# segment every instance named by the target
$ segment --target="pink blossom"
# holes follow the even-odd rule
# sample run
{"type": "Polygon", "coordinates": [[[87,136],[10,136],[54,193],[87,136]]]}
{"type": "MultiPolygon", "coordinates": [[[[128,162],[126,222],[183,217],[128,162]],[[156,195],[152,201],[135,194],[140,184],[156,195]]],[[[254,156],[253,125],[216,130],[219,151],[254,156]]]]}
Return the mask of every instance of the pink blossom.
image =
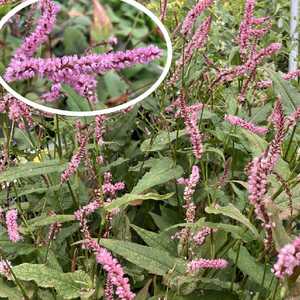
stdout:
{"type": "Polygon", "coordinates": [[[35,30],[27,37],[25,39],[14,55],[12,61],[21,61],[25,60],[30,57],[32,57],[40,45],[41,45],[48,40],[48,36],[51,32],[55,24],[57,14],[59,10],[59,6],[50,0],[40,0],[40,6],[42,15],[38,21],[35,30]]]}
{"type": "Polygon", "coordinates": [[[186,46],[183,54],[176,63],[176,67],[175,71],[173,75],[169,81],[170,84],[175,84],[179,79],[182,68],[190,62],[192,58],[194,52],[204,47],[205,44],[208,38],[208,33],[210,29],[212,17],[207,17],[204,21],[198,28],[193,36],[189,42],[186,46]]]}
{"type": "Polygon", "coordinates": [[[260,81],[256,83],[256,87],[260,89],[263,89],[271,87],[273,83],[272,82],[271,80],[264,80],[260,81]]]}
{"type": "Polygon", "coordinates": [[[285,120],[282,105],[278,99],[270,118],[276,130],[275,136],[269,145],[269,147],[259,156],[253,159],[248,168],[248,184],[249,200],[251,204],[255,207],[255,212],[257,216],[263,223],[263,225],[267,231],[268,242],[270,242],[271,236],[271,226],[268,214],[267,214],[265,206],[266,198],[265,200],[265,195],[267,191],[267,178],[272,172],[280,156],[280,152],[284,137],[286,132],[285,127],[285,120]]]}
{"type": "Polygon", "coordinates": [[[187,35],[191,33],[193,26],[198,16],[200,16],[202,12],[206,10],[208,7],[212,5],[214,0],[200,0],[188,13],[183,22],[181,32],[183,35],[187,35]]]}
{"type": "Polygon", "coordinates": [[[87,225],[86,216],[90,214],[95,211],[98,207],[99,202],[95,202],[95,201],[82,208],[75,213],[75,218],[80,221],[81,230],[86,240],[84,243],[84,248],[88,249],[93,251],[96,257],[96,261],[102,266],[104,270],[108,273],[107,278],[109,278],[109,295],[111,295],[111,285],[115,286],[115,292],[118,297],[123,300],[131,300],[135,298],[135,294],[131,292],[129,281],[126,277],[122,267],[119,263],[117,259],[113,257],[109,251],[99,245],[96,241],[92,239],[87,225]]]}
{"type": "Polygon", "coordinates": [[[256,1],[254,0],[247,0],[246,2],[243,21],[241,22],[239,32],[238,43],[240,47],[240,52],[245,58],[246,52],[249,48],[251,41],[252,38],[254,38],[254,41],[262,37],[270,30],[271,26],[271,24],[266,25],[265,24],[269,19],[269,17],[265,17],[257,18],[254,17],[254,12],[256,1]],[[265,26],[265,28],[253,28],[253,26],[257,26],[258,25],[265,25],[265,26]]]}
{"type": "Polygon", "coordinates": [[[77,55],[43,59],[41,58],[29,58],[24,61],[12,60],[5,73],[5,79],[10,82],[20,80],[30,79],[36,76],[47,78],[56,84],[54,91],[44,97],[47,100],[55,99],[59,94],[58,83],[64,83],[69,85],[75,89],[82,96],[87,97],[89,101],[96,102],[96,83],[95,76],[98,74],[103,74],[111,70],[119,70],[130,67],[137,64],[146,64],[160,57],[162,53],[160,49],[154,46],[150,46],[145,48],[138,48],[131,50],[107,53],[105,54],[92,54],[80,57],[76,56],[77,55]]]}
{"type": "Polygon", "coordinates": [[[125,275],[122,267],[119,263],[117,259],[112,257],[111,253],[106,250],[107,249],[100,247],[98,244],[95,250],[96,260],[100,265],[102,265],[104,270],[108,272],[108,276],[112,285],[114,285],[116,288],[115,292],[118,297],[123,300],[131,300],[135,298],[135,294],[131,292],[130,288],[129,281],[124,275],[125,275]]]}
{"type": "MultiPolygon", "coordinates": [[[[84,97],[90,102],[96,102],[97,98],[96,91],[97,82],[95,77],[111,70],[119,70],[130,67],[137,64],[147,64],[161,56],[163,52],[159,48],[152,46],[130,50],[103,54],[92,54],[80,57],[76,56],[67,56],[43,59],[41,58],[34,58],[33,56],[39,46],[46,42],[55,24],[58,7],[52,0],[40,0],[40,6],[42,14],[37,23],[35,30],[25,39],[20,47],[13,56],[4,76],[6,80],[10,82],[20,80],[30,79],[36,76],[49,79],[53,84],[50,91],[41,96],[43,100],[51,102],[57,100],[61,92],[61,84],[68,84],[79,94],[84,97]]],[[[116,40],[112,39],[108,42],[114,44],[116,40]]]]}
{"type": "Polygon", "coordinates": [[[300,266],[300,238],[296,238],[292,243],[286,245],[282,248],[279,251],[277,261],[274,265],[272,270],[276,277],[282,279],[293,275],[295,268],[300,266]]]}
{"type": "Polygon", "coordinates": [[[81,221],[88,216],[97,210],[100,206],[100,202],[97,200],[91,202],[90,203],[76,211],[74,214],[76,220],[81,221]]]}
{"type": "Polygon", "coordinates": [[[203,151],[203,145],[202,141],[203,139],[198,127],[198,118],[199,112],[203,107],[204,106],[200,105],[189,107],[187,106],[185,98],[181,95],[179,98],[179,105],[180,109],[179,113],[183,119],[186,129],[186,131],[190,138],[193,149],[194,157],[195,155],[196,159],[201,159],[203,151]]]}
{"type": "Polygon", "coordinates": [[[193,235],[193,239],[194,243],[198,246],[201,246],[205,241],[206,237],[210,235],[211,233],[217,231],[208,227],[204,227],[204,228],[200,230],[196,233],[193,235]]]}
{"type": "Polygon", "coordinates": [[[62,184],[68,181],[78,168],[83,158],[87,156],[87,151],[86,147],[88,139],[88,137],[84,135],[80,135],[79,133],[79,148],[77,152],[72,156],[70,163],[69,163],[67,168],[61,175],[61,182],[62,184]]]}
{"type": "Polygon", "coordinates": [[[15,243],[21,240],[22,238],[19,232],[19,227],[17,223],[18,213],[16,209],[10,209],[6,214],[6,223],[8,235],[10,240],[14,243],[15,243]]]}
{"type": "Polygon", "coordinates": [[[225,117],[224,119],[234,126],[238,126],[248,130],[259,135],[263,135],[267,133],[268,129],[264,127],[260,127],[250,122],[244,120],[236,116],[230,115],[225,115],[225,117]]]}
{"type": "MultiPolygon", "coordinates": [[[[58,222],[54,222],[52,225],[51,223],[48,234],[48,238],[49,242],[51,240],[55,240],[57,235],[60,231],[62,227],[62,223],[58,222]]],[[[49,216],[54,216],[56,215],[55,212],[51,211],[49,214],[49,216]]]]}
{"type": "Polygon", "coordinates": [[[122,190],[126,187],[125,186],[124,182],[118,182],[113,184],[112,181],[112,175],[110,172],[106,172],[104,175],[104,183],[102,187],[103,193],[113,197],[115,196],[117,192],[122,190]]]}
{"type": "Polygon", "coordinates": [[[293,71],[283,75],[283,79],[285,80],[289,80],[298,78],[300,75],[300,70],[296,70],[294,71],[293,71]]]}
{"type": "Polygon", "coordinates": [[[194,222],[195,218],[195,213],[196,207],[192,200],[192,197],[195,191],[196,186],[200,179],[199,169],[198,166],[194,165],[192,169],[192,173],[188,179],[181,178],[177,180],[179,184],[185,185],[184,194],[184,203],[185,201],[184,207],[186,210],[186,221],[192,223],[194,222]]]}
{"type": "Polygon", "coordinates": [[[103,137],[105,130],[105,128],[104,123],[106,119],[107,121],[107,117],[103,115],[98,115],[100,116],[96,116],[95,121],[95,133],[96,141],[98,145],[102,145],[103,143],[103,137]]]}
{"type": "Polygon", "coordinates": [[[59,97],[61,93],[61,89],[62,87],[60,83],[56,83],[51,86],[50,92],[43,94],[42,98],[44,101],[51,102],[55,101],[59,97]]]}
{"type": "Polygon", "coordinates": [[[296,124],[300,119],[300,105],[296,110],[287,117],[288,125],[289,126],[295,126],[296,124]]]}
{"type": "Polygon", "coordinates": [[[25,120],[29,126],[32,126],[33,124],[32,112],[29,106],[14,97],[9,94],[6,94],[0,101],[0,113],[5,111],[8,112],[8,116],[11,121],[16,123],[20,129],[25,129],[25,120]]]}
{"type": "Polygon", "coordinates": [[[193,260],[192,261],[188,263],[187,270],[188,272],[193,273],[199,270],[204,269],[223,269],[227,267],[228,266],[228,262],[226,260],[222,259],[211,259],[213,260],[200,258],[199,259],[193,260]]]}
{"type": "Polygon", "coordinates": [[[245,7],[244,18],[240,25],[239,36],[239,44],[241,51],[245,51],[247,48],[249,44],[249,40],[251,35],[249,31],[250,31],[252,23],[253,13],[254,15],[255,4],[255,0],[247,0],[246,3],[245,7]]]}
{"type": "Polygon", "coordinates": [[[0,274],[4,276],[8,279],[12,278],[11,277],[11,266],[12,268],[11,262],[5,259],[6,260],[1,259],[3,260],[0,260],[0,274]]]}
{"type": "Polygon", "coordinates": [[[252,71],[261,63],[264,58],[272,55],[279,51],[281,49],[282,45],[281,43],[273,43],[268,46],[262,49],[257,52],[252,56],[249,58],[245,65],[248,70],[252,71]]]}

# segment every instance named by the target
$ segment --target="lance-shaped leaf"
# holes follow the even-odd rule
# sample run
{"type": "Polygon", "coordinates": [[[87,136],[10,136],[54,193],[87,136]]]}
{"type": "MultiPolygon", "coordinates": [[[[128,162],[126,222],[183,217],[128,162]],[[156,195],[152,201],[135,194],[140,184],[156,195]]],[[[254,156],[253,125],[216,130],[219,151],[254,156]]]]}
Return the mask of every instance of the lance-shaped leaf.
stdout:
{"type": "Polygon", "coordinates": [[[184,261],[175,257],[171,256],[168,252],[160,250],[156,248],[150,247],[145,246],[130,242],[124,241],[105,239],[101,239],[100,244],[114,253],[119,255],[131,262],[153,274],[164,276],[170,271],[174,273],[172,274],[183,275],[186,269],[185,266],[184,261]]]}
{"type": "Polygon", "coordinates": [[[170,132],[163,131],[157,135],[154,139],[148,139],[143,142],[140,147],[141,151],[146,152],[157,151],[165,149],[166,146],[178,138],[186,134],[186,130],[178,130],[180,131],[175,131],[168,133],[170,132]]]}
{"type": "Polygon", "coordinates": [[[126,194],[123,196],[118,198],[107,205],[105,207],[106,210],[111,211],[122,206],[125,206],[129,204],[130,202],[138,200],[140,201],[147,200],[164,200],[168,199],[174,195],[174,193],[170,193],[163,195],[162,195],[155,193],[149,193],[145,194],[139,194],[141,195],[135,194],[126,194]]]}
{"type": "Polygon", "coordinates": [[[54,160],[50,160],[52,161],[47,161],[39,163],[31,162],[14,167],[12,167],[5,171],[0,174],[0,183],[6,181],[12,181],[17,179],[24,178],[41,175],[45,175],[51,173],[57,172],[59,173],[63,171],[67,166],[67,163],[61,163],[60,161],[54,160]]]}
{"type": "Polygon", "coordinates": [[[18,289],[18,288],[10,286],[6,283],[4,281],[1,277],[0,279],[0,298],[3,298],[11,300],[22,299],[22,295],[18,289]]]}
{"type": "Polygon", "coordinates": [[[12,268],[15,275],[19,280],[28,281],[34,281],[39,287],[46,288],[54,288],[60,296],[66,299],[72,299],[79,298],[83,291],[85,291],[91,287],[91,281],[89,277],[86,273],[82,271],[78,271],[71,273],[63,273],[45,266],[46,265],[40,264],[33,264],[26,263],[19,265],[12,268]]]}
{"type": "MultiPolygon", "coordinates": [[[[254,281],[261,286],[262,282],[265,288],[270,288],[270,286],[273,282],[273,286],[276,282],[276,281],[271,279],[275,276],[271,273],[271,266],[268,266],[265,271],[265,267],[264,264],[260,263],[257,262],[255,258],[251,256],[247,249],[243,246],[240,246],[239,254],[238,257],[237,266],[242,272],[246,274],[254,281]]],[[[230,249],[228,253],[228,257],[234,262],[235,261],[237,256],[237,252],[235,250],[231,249],[230,249]]]]}
{"type": "Polygon", "coordinates": [[[75,219],[74,215],[54,215],[52,216],[41,216],[31,219],[28,223],[26,227],[21,227],[20,231],[24,233],[29,232],[27,231],[32,231],[39,227],[50,225],[57,222],[62,223],[73,221],[75,220],[75,219]]]}
{"type": "Polygon", "coordinates": [[[245,225],[253,234],[257,239],[261,240],[261,238],[257,230],[251,222],[238,210],[235,206],[230,203],[228,206],[220,207],[222,206],[214,207],[208,207],[204,210],[208,213],[213,214],[221,214],[225,216],[227,216],[245,225]]]}
{"type": "Polygon", "coordinates": [[[150,170],[140,179],[138,183],[133,189],[132,193],[138,194],[143,192],[148,189],[158,185],[163,184],[173,179],[177,179],[178,178],[183,174],[183,170],[182,167],[178,166],[174,166],[174,162],[171,159],[167,158],[163,158],[154,162],[154,163],[150,170]]]}

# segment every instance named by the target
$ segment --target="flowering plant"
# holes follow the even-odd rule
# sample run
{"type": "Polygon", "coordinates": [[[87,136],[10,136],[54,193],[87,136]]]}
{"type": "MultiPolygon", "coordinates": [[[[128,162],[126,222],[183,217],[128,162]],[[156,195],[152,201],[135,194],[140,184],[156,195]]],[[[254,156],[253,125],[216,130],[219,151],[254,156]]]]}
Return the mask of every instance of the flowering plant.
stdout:
{"type": "MultiPolygon", "coordinates": [[[[0,218],[0,296],[12,299],[190,299],[297,299],[299,295],[300,255],[299,232],[299,132],[298,125],[300,117],[299,70],[288,72],[287,54],[290,48],[285,17],[266,1],[245,0],[236,2],[237,7],[227,1],[200,0],[191,2],[182,0],[179,13],[164,0],[156,11],[169,26],[174,48],[174,61],[168,78],[149,99],[131,109],[110,115],[76,119],[39,113],[2,91],[1,95],[0,218]]],[[[27,76],[26,63],[34,67],[28,76],[51,75],[47,69],[42,74],[38,58],[26,57],[19,66],[12,63],[5,71],[8,77],[27,76]]],[[[82,69],[88,68],[79,57],[68,58],[73,73],[78,63],[82,69]]],[[[60,71],[62,60],[50,59],[55,74],[60,71]]],[[[285,9],[286,1],[278,1],[279,8],[285,9]]],[[[62,81],[69,77],[62,71],[62,81]]],[[[83,60],[89,61],[92,56],[86,55],[83,60]]],[[[23,82],[16,83],[25,89],[23,82]]]]}

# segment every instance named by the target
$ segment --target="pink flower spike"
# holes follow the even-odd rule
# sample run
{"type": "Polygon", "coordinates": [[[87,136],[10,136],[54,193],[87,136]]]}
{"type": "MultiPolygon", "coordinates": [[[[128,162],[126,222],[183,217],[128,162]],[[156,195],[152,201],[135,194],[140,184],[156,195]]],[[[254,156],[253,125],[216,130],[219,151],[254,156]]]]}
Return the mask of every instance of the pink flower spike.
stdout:
{"type": "Polygon", "coordinates": [[[290,114],[291,115],[287,117],[288,125],[289,126],[295,126],[296,124],[300,119],[300,105],[294,112],[290,114]]]}
{"type": "Polygon", "coordinates": [[[212,260],[200,258],[200,259],[193,260],[187,264],[187,270],[189,273],[193,273],[199,270],[204,269],[223,269],[227,267],[228,266],[228,262],[226,260],[222,259],[214,259],[212,260]]]}
{"type": "Polygon", "coordinates": [[[11,270],[10,270],[12,266],[11,267],[11,262],[5,259],[6,260],[2,259],[4,260],[0,260],[0,274],[4,276],[8,279],[12,278],[11,277],[11,270]]]}
{"type": "Polygon", "coordinates": [[[42,16],[38,21],[37,25],[34,31],[27,37],[26,37],[21,46],[16,52],[12,60],[15,61],[21,61],[25,60],[30,57],[32,57],[40,45],[47,41],[49,35],[53,29],[55,24],[57,14],[59,10],[59,6],[51,0],[40,0],[40,7],[42,12],[42,16]]]}
{"type": "Polygon", "coordinates": [[[200,0],[188,13],[183,22],[181,32],[185,36],[191,33],[193,26],[198,16],[210,6],[212,5],[214,0],[200,0]]]}
{"type": "Polygon", "coordinates": [[[260,81],[256,83],[256,87],[260,89],[265,89],[271,87],[273,83],[272,82],[271,80],[264,80],[260,81]]]}
{"type": "Polygon", "coordinates": [[[300,239],[299,237],[296,239],[291,243],[286,245],[279,250],[277,261],[274,265],[272,271],[275,275],[276,277],[280,279],[284,279],[286,277],[292,276],[295,270],[295,268],[300,266],[300,239]]]}
{"type": "Polygon", "coordinates": [[[290,80],[298,78],[300,75],[300,70],[295,70],[297,71],[294,71],[287,73],[282,76],[284,80],[290,80]]]}
{"type": "Polygon", "coordinates": [[[250,122],[248,122],[236,116],[230,115],[225,115],[225,117],[224,119],[234,126],[238,126],[243,128],[249,130],[249,131],[259,135],[263,135],[267,133],[268,132],[268,128],[263,127],[259,127],[250,122]]]}
{"type": "Polygon", "coordinates": [[[194,243],[198,246],[201,246],[205,241],[207,236],[211,235],[211,233],[217,231],[208,227],[204,227],[204,228],[200,230],[195,234],[193,235],[193,239],[194,243]]]}
{"type": "Polygon", "coordinates": [[[102,145],[103,143],[103,137],[105,130],[104,122],[107,120],[107,117],[103,115],[98,115],[100,116],[96,116],[95,121],[95,133],[96,141],[98,145],[102,145]]]}
{"type": "Polygon", "coordinates": [[[113,284],[116,288],[116,293],[118,297],[122,300],[134,300],[135,294],[131,292],[128,278],[123,277],[125,276],[123,269],[117,260],[117,259],[113,258],[110,252],[103,248],[98,245],[95,250],[96,260],[99,264],[103,266],[104,270],[108,272],[108,276],[111,284],[113,284]]]}
{"type": "Polygon", "coordinates": [[[22,240],[22,238],[19,232],[19,227],[17,223],[17,221],[18,213],[16,209],[10,209],[6,214],[6,223],[8,235],[10,240],[14,243],[18,242],[18,241],[22,240]]]}
{"type": "Polygon", "coordinates": [[[72,156],[70,163],[69,163],[67,168],[61,175],[61,182],[62,184],[68,181],[78,168],[80,164],[80,163],[85,156],[87,156],[87,151],[86,146],[88,139],[86,136],[81,136],[79,133],[79,148],[77,152],[72,156]]]}
{"type": "Polygon", "coordinates": [[[190,223],[193,223],[195,219],[196,207],[192,200],[192,197],[195,191],[196,186],[200,179],[199,169],[198,166],[194,165],[192,169],[192,173],[188,179],[181,178],[176,181],[180,184],[181,184],[185,185],[184,194],[184,207],[186,210],[186,221],[190,223]]]}

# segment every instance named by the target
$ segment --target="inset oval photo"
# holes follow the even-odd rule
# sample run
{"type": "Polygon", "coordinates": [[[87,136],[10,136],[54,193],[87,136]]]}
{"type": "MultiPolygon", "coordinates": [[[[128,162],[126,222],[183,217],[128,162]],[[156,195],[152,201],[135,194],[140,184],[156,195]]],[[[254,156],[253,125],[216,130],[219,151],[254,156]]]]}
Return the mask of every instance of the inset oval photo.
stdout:
{"type": "Polygon", "coordinates": [[[70,0],[66,1],[58,0],[29,0],[16,5],[0,21],[1,34],[4,38],[5,44],[1,54],[2,61],[0,82],[6,90],[22,101],[38,109],[48,112],[74,116],[84,116],[108,113],[127,108],[146,98],[157,88],[167,75],[171,64],[172,56],[172,47],[167,31],[157,17],[140,4],[132,0],[121,1],[105,0],[84,0],[80,1],[70,0]]]}

